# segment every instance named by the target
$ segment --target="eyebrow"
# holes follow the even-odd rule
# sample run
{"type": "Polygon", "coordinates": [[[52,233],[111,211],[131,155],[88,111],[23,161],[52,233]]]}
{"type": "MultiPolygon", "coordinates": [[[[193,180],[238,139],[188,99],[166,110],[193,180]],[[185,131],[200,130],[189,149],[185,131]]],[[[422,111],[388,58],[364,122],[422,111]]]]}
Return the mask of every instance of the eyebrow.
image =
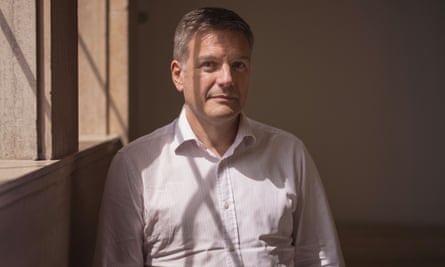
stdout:
{"type": "MultiPolygon", "coordinates": [[[[210,60],[218,60],[218,57],[217,57],[210,55],[206,55],[202,56],[199,56],[197,59],[198,63],[199,62],[210,60]]],[[[242,56],[235,59],[239,60],[245,60],[250,61],[250,56],[242,56]]]]}
{"type": "Polygon", "coordinates": [[[217,58],[217,57],[209,55],[205,56],[199,56],[197,59],[197,61],[201,62],[201,61],[216,60],[217,58]]]}

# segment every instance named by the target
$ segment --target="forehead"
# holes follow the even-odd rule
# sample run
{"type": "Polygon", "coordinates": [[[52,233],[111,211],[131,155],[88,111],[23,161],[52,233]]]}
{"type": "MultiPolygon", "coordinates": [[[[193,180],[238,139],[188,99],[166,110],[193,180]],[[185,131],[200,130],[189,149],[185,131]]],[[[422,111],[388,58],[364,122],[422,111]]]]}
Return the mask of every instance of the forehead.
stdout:
{"type": "Polygon", "coordinates": [[[189,42],[188,46],[190,54],[197,55],[204,53],[215,52],[233,53],[238,54],[250,55],[251,49],[249,43],[247,39],[243,33],[236,31],[219,30],[213,31],[198,32],[193,35],[189,42]]]}

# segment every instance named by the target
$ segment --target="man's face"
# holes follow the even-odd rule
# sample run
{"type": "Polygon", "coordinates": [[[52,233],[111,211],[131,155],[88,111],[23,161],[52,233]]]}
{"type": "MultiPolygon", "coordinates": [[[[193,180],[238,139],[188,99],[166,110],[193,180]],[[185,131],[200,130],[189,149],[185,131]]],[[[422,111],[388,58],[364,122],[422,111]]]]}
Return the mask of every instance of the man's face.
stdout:
{"type": "Polygon", "coordinates": [[[245,104],[247,96],[251,65],[250,60],[251,50],[247,40],[242,33],[233,31],[212,31],[208,32],[195,34],[191,39],[188,46],[189,52],[188,58],[183,62],[173,61],[171,68],[173,80],[178,91],[183,92],[188,116],[195,116],[191,119],[197,119],[203,123],[208,123],[212,124],[236,118],[242,110],[245,104]]]}

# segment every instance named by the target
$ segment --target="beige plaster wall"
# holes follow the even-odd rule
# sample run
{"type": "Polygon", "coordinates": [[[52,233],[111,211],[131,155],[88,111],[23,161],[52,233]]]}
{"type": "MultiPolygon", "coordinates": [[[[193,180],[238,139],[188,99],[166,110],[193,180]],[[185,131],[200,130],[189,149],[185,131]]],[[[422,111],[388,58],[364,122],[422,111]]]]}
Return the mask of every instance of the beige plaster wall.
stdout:
{"type": "Polygon", "coordinates": [[[66,168],[52,168],[51,174],[45,174],[23,178],[0,185],[0,232],[1,236],[0,247],[0,257],[2,266],[15,266],[19,267],[34,266],[68,266],[69,250],[70,206],[70,170],[66,168]]]}
{"type": "Polygon", "coordinates": [[[14,179],[10,178],[13,172],[8,170],[23,169],[36,165],[36,161],[10,161],[0,170],[0,258],[1,266],[26,267],[30,266],[43,267],[91,266],[94,251],[99,210],[102,197],[103,187],[110,162],[113,156],[122,145],[119,139],[111,139],[98,144],[94,142],[90,144],[82,143],[82,151],[58,161],[47,161],[44,168],[40,168],[14,179]],[[4,175],[11,179],[2,179],[4,175]]]}
{"type": "Polygon", "coordinates": [[[37,117],[37,91],[36,70],[37,60],[36,55],[37,51],[36,44],[36,9],[35,2],[21,0],[13,1],[8,0],[0,2],[0,116],[0,159],[33,159],[37,158],[37,125],[36,121],[37,117]]]}
{"type": "Polygon", "coordinates": [[[443,1],[349,1],[326,1],[322,3],[305,1],[226,1],[216,3],[212,1],[140,1],[133,23],[138,23],[131,40],[134,51],[131,67],[135,69],[131,100],[132,118],[130,137],[136,138],[174,119],[181,107],[182,99],[176,92],[170,80],[169,67],[171,56],[171,40],[175,25],[183,13],[197,6],[218,5],[233,9],[249,21],[256,35],[253,75],[247,113],[255,119],[283,128],[297,135],[307,144],[320,170],[335,217],[339,221],[376,222],[414,224],[445,224],[445,195],[441,192],[445,186],[443,156],[445,130],[443,116],[445,109],[443,105],[445,78],[445,22],[443,1]]]}
{"type": "Polygon", "coordinates": [[[104,0],[96,1],[78,0],[78,28],[79,80],[79,135],[103,135],[107,134],[107,116],[107,92],[108,88],[107,79],[107,46],[106,39],[107,35],[106,28],[107,19],[106,12],[106,5],[104,0]]]}
{"type": "Polygon", "coordinates": [[[78,24],[79,28],[78,39],[79,69],[79,133],[81,137],[101,136],[109,134],[120,136],[126,144],[128,138],[128,74],[129,70],[128,63],[128,5],[127,0],[110,1],[102,0],[78,0],[78,24]]]}

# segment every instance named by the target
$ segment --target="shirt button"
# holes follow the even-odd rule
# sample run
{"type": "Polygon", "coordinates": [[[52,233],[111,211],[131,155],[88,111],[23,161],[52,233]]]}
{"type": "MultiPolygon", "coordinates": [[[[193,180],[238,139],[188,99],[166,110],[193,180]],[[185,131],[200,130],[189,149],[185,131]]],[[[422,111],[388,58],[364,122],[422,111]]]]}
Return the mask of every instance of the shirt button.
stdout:
{"type": "Polygon", "coordinates": [[[229,208],[229,203],[227,202],[224,203],[224,208],[227,209],[229,208]]]}
{"type": "Polygon", "coordinates": [[[234,252],[235,250],[234,246],[232,245],[230,245],[229,250],[230,252],[234,252]]]}

